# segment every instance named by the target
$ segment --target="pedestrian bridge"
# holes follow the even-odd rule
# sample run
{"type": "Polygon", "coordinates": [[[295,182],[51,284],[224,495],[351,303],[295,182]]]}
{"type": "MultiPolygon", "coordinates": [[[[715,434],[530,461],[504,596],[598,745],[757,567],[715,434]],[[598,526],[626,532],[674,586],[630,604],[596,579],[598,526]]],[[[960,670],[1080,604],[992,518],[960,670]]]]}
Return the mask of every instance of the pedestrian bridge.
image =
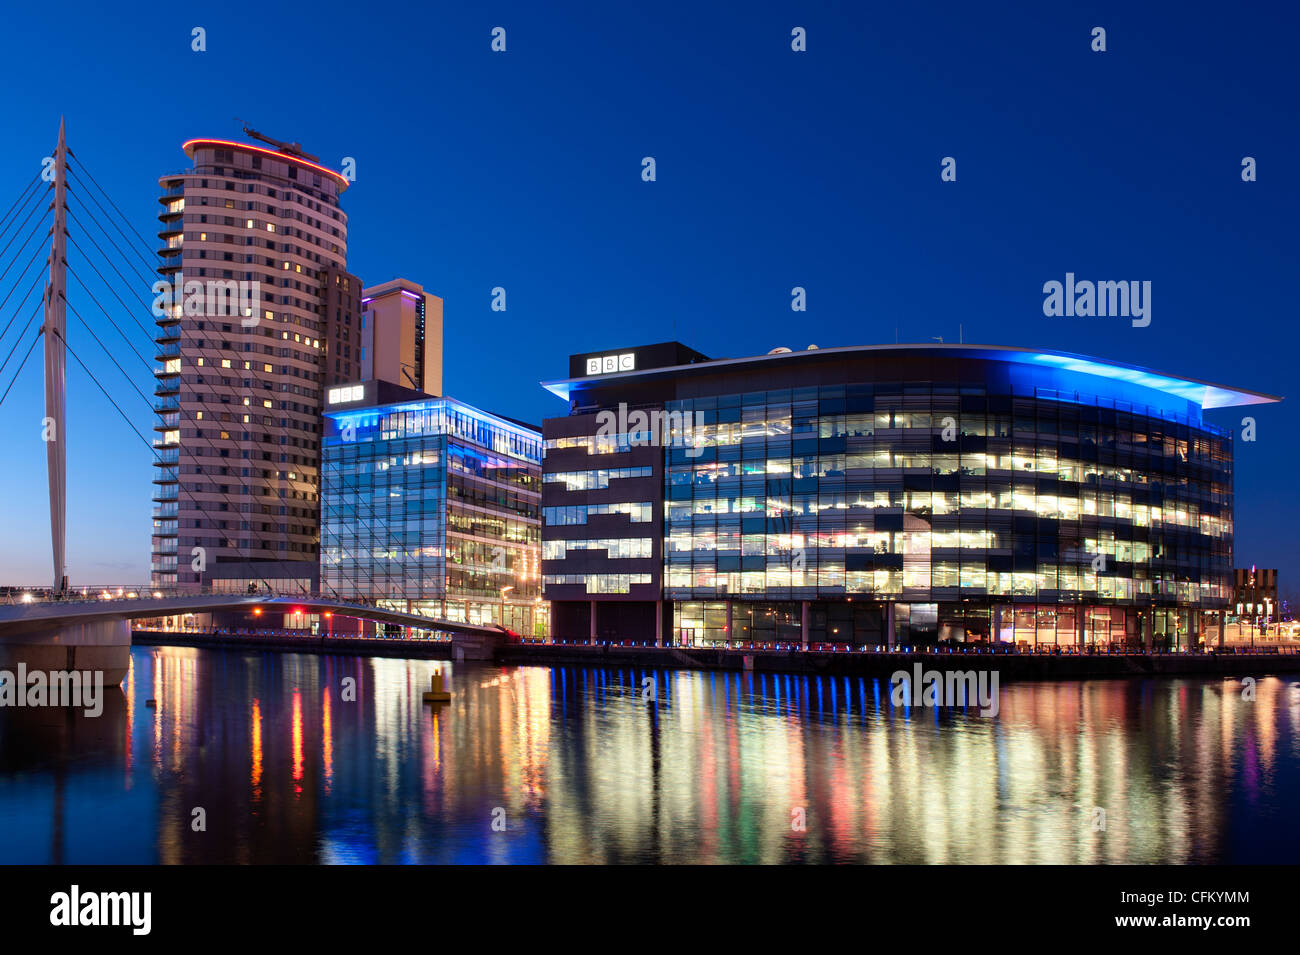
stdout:
{"type": "Polygon", "coordinates": [[[187,595],[169,597],[37,602],[0,606],[0,669],[14,669],[20,661],[30,670],[104,670],[106,684],[119,684],[126,674],[133,620],[201,613],[262,610],[270,613],[333,615],[450,634],[458,659],[488,659],[493,648],[505,640],[506,634],[502,627],[444,620],[330,598],[315,596],[187,595]]]}

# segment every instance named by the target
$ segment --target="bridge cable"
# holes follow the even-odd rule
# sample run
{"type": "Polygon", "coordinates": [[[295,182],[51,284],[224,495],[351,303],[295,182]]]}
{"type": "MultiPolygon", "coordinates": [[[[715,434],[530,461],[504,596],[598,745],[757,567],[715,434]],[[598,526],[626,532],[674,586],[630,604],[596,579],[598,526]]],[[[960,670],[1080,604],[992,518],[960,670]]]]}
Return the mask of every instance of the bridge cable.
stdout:
{"type": "Polygon", "coordinates": [[[4,220],[9,220],[14,210],[18,208],[20,204],[25,205],[30,198],[28,194],[31,190],[32,185],[36,184],[41,179],[41,173],[38,172],[36,176],[23,190],[19,197],[0,219],[0,236],[4,235],[8,228],[9,223],[4,220]]]}
{"type": "MultiPolygon", "coordinates": [[[[156,271],[151,270],[153,278],[143,275],[128,256],[123,251],[93,212],[88,212],[90,220],[96,224],[105,238],[114,248],[119,256],[134,273],[141,284],[151,287],[157,279],[156,271]]],[[[128,287],[132,288],[134,294],[134,285],[116,266],[108,255],[76,216],[69,210],[71,216],[83,229],[87,238],[93,243],[104,259],[128,287]]],[[[80,192],[68,190],[79,196],[80,192]]]]}
{"type": "MultiPolygon", "coordinates": [[[[23,368],[35,344],[41,338],[41,331],[38,327],[37,333],[33,338],[32,342],[18,367],[17,367],[8,387],[0,397],[0,405],[2,405],[9,392],[12,388],[23,368]]],[[[24,335],[40,310],[38,309],[28,321],[27,325],[23,331],[24,335]]],[[[12,350],[10,356],[7,356],[3,364],[0,364],[0,372],[2,372],[4,367],[12,356],[12,350]]],[[[21,336],[15,343],[15,351],[17,346],[21,341],[21,336]]]]}
{"type": "MultiPolygon", "coordinates": [[[[40,252],[44,250],[45,246],[43,242],[33,246],[33,252],[22,272],[15,278],[14,286],[4,300],[0,302],[1,310],[23,279],[40,252]]],[[[0,276],[1,282],[16,262],[19,256],[41,224],[39,221],[17,252],[10,264],[0,276]]]]}
{"type": "MultiPolygon", "coordinates": [[[[80,277],[68,266],[68,271],[91,297],[96,305],[106,317],[136,356],[145,366],[152,376],[154,367],[135,347],[94,294],[80,277]]],[[[140,327],[138,321],[136,321],[137,327],[140,327]]]]}
{"type": "MultiPolygon", "coordinates": [[[[18,310],[24,305],[41,278],[42,273],[38,272],[27,292],[22,299],[15,307],[15,313],[5,327],[4,333],[0,333],[0,342],[4,336],[19,314],[18,310]]],[[[14,349],[16,349],[27,329],[25,325],[23,332],[19,334],[10,353],[11,357],[14,349]]],[[[37,313],[44,305],[44,296],[37,304],[37,313]]],[[[4,365],[8,363],[8,356],[0,367],[2,373],[4,365]]],[[[30,318],[27,325],[30,326],[31,320],[30,318]]]]}
{"type": "MultiPolygon", "coordinates": [[[[150,248],[150,244],[138,231],[94,177],[84,163],[79,160],[73,159],[79,170],[85,173],[90,181],[109,203],[121,219],[133,231],[145,248],[150,248]]],[[[156,262],[151,263],[142,256],[140,256],[146,267],[152,271],[156,266],[156,262]]],[[[114,222],[114,226],[125,240],[127,237],[114,222]]]]}
{"type": "MultiPolygon", "coordinates": [[[[78,363],[85,370],[92,380],[119,413],[145,445],[157,458],[162,450],[154,447],[135,427],[120,406],[113,399],[105,387],[89,368],[67,343],[65,338],[65,345],[78,363]]],[[[148,247],[147,241],[130,222],[117,205],[94,177],[92,173],[87,169],[83,163],[75,159],[70,152],[68,157],[76,162],[81,171],[89,178],[91,182],[114,210],[118,216],[139,239],[141,243],[148,247]]],[[[129,237],[122,230],[107,212],[99,201],[95,198],[94,194],[86,190],[81,190],[99,209],[102,214],[112,222],[114,228],[122,237],[144,264],[146,268],[153,272],[156,267],[156,263],[152,263],[147,260],[132,243],[129,237]]],[[[195,498],[189,491],[185,489],[178,472],[177,477],[178,492],[183,495],[194,505],[196,510],[206,518],[211,526],[211,529],[221,532],[220,521],[214,519],[202,502],[195,498]]],[[[122,259],[135,272],[137,276],[143,278],[129,257],[123,252],[121,248],[113,238],[98,217],[91,215],[100,229],[104,236],[114,248],[122,259]]],[[[131,315],[131,311],[117,294],[114,290],[112,284],[107,281],[102,272],[98,269],[90,258],[75,240],[72,240],[73,245],[91,262],[91,265],[105,285],[123,307],[131,315]]],[[[90,233],[86,229],[86,235],[97,249],[106,262],[110,265],[122,280],[130,287],[130,284],[114,264],[111,259],[90,233]]],[[[92,331],[91,333],[100,347],[110,358],[123,374],[130,381],[129,377],[117,362],[102,341],[92,331]]],[[[234,513],[242,517],[243,513],[240,509],[239,502],[230,500],[231,496],[228,492],[217,492],[227,499],[227,504],[234,506],[234,513]]],[[[273,594],[277,592],[263,575],[258,577],[262,584],[266,587],[268,592],[273,594]]],[[[149,401],[138,388],[132,383],[133,388],[138,392],[145,401],[151,412],[155,414],[162,414],[153,408],[149,401]]],[[[90,332],[90,326],[80,314],[73,308],[74,314],[90,332]]],[[[74,275],[83,288],[94,297],[93,294],[83,280],[74,273],[74,275]]],[[[148,333],[132,315],[133,320],[140,329],[153,341],[153,336],[148,333]]],[[[210,439],[204,438],[205,443],[213,450],[217,450],[210,439]]],[[[112,318],[101,304],[100,308],[112,323],[112,318]]],[[[251,525],[251,511],[249,514],[250,520],[246,522],[251,525]]],[[[65,295],[65,303],[72,307],[67,300],[65,295]]],[[[195,434],[202,435],[201,429],[195,434]]],[[[177,519],[179,522],[179,510],[178,508],[177,519]]],[[[78,222],[85,228],[84,223],[80,223],[79,217],[78,222]]],[[[236,524],[241,521],[237,517],[236,524]]],[[[146,366],[152,368],[146,361],[146,366]]],[[[120,335],[122,329],[118,328],[120,335]]],[[[136,295],[138,302],[140,297],[136,295]]],[[[237,551],[244,548],[236,548],[237,551]]],[[[116,323],[113,323],[116,329],[116,323]]],[[[145,304],[141,301],[141,305],[145,304]]],[[[136,357],[140,357],[138,353],[136,357]]],[[[158,503],[166,503],[162,501],[158,503]]],[[[99,304],[96,299],[96,304],[99,304]]],[[[39,174],[37,178],[39,181],[39,174]]],[[[28,324],[30,327],[30,320],[28,324]]]]}
{"type": "MultiPolygon", "coordinates": [[[[72,158],[81,172],[84,172],[91,182],[100,192],[112,207],[119,217],[135,234],[145,248],[149,248],[149,244],[148,242],[131,223],[129,219],[123,214],[121,210],[99,183],[84,163],[70,154],[70,158],[72,158]]],[[[129,263],[129,259],[121,250],[121,249],[104,228],[102,224],[96,220],[96,221],[104,235],[114,247],[122,258],[129,263]]],[[[132,245],[132,249],[136,254],[144,263],[146,267],[152,271],[156,268],[156,263],[149,263],[144,257],[140,255],[139,250],[132,245]]],[[[191,497],[191,502],[195,504],[198,510],[210,519],[210,516],[200,502],[191,497]]],[[[114,228],[123,238],[127,240],[127,244],[131,245],[129,238],[122,231],[117,225],[116,221],[113,221],[114,228]]],[[[87,192],[93,202],[100,208],[101,212],[104,212],[105,216],[111,219],[111,217],[107,216],[107,213],[94,197],[91,193],[87,192]]],[[[260,577],[261,582],[267,586],[268,591],[274,593],[275,591],[264,577],[260,577]]],[[[210,439],[202,438],[211,450],[218,450],[215,445],[213,445],[210,439]]],[[[235,551],[244,550],[252,550],[252,547],[236,547],[235,551]]],[[[217,492],[228,498],[232,496],[227,492],[217,492]]],[[[234,513],[243,515],[243,513],[237,506],[234,513]]],[[[249,520],[244,523],[252,524],[251,518],[252,514],[250,510],[249,515],[249,520]]],[[[220,531],[221,527],[215,526],[211,529],[220,531]]],[[[195,432],[201,436],[203,431],[199,429],[195,432]]],[[[252,459],[250,459],[249,471],[253,469],[251,463],[252,459]]],[[[179,481],[179,473],[178,475],[178,484],[183,488],[183,484],[179,481]]],[[[228,503],[237,504],[239,502],[229,501],[228,503]]],[[[246,555],[250,561],[251,559],[251,555],[246,555]]],[[[220,523],[218,522],[212,522],[215,525],[220,523]]],[[[133,272],[134,270],[134,265],[131,265],[133,272]]],[[[204,405],[207,406],[207,402],[203,402],[204,405]]],[[[268,548],[256,548],[260,550],[268,548]]],[[[251,527],[250,525],[249,530],[251,534],[251,527]]],[[[102,250],[101,248],[101,254],[104,254],[102,250]]],[[[252,413],[250,409],[250,418],[252,413]]],[[[250,507],[252,502],[249,501],[250,507]]],[[[106,253],[105,255],[106,261],[107,259],[106,253]]],[[[247,485],[243,486],[247,489],[247,485]]],[[[106,286],[109,283],[105,282],[106,286]]],[[[103,277],[101,273],[101,280],[103,277]]],[[[121,301],[119,297],[119,302],[121,301]]],[[[267,515],[271,516],[275,515],[267,515]]]]}
{"type": "MultiPolygon", "coordinates": [[[[131,386],[147,404],[150,404],[149,399],[139,388],[114,357],[107,347],[94,332],[90,326],[70,302],[65,299],[67,305],[105,353],[126,379],[131,386]]],[[[153,368],[146,362],[146,367],[153,368]]]]}
{"type": "Polygon", "coordinates": [[[64,337],[63,344],[67,350],[99,388],[104,395],[126,422],[131,429],[136,435],[155,455],[157,450],[138,430],[104,387],[72,348],[64,337]]]}
{"type": "MultiPolygon", "coordinates": [[[[177,478],[178,494],[182,494],[187,498],[189,502],[195,506],[196,511],[209,521],[209,526],[207,529],[216,531],[224,534],[224,530],[220,526],[220,520],[213,517],[201,501],[194,497],[185,487],[178,469],[177,478]]],[[[213,492],[219,494],[226,499],[225,503],[234,509],[225,513],[229,514],[242,515],[243,512],[239,509],[240,502],[232,498],[235,497],[228,492],[213,492]]],[[[112,403],[112,398],[108,396],[107,391],[103,385],[93,374],[85,364],[79,357],[74,355],[82,366],[92,378],[100,389],[112,403]]],[[[129,381],[129,377],[112,356],[102,341],[96,337],[92,331],[92,335],[100,346],[129,381]]],[[[154,409],[146,396],[132,382],[132,386],[144,401],[147,407],[156,414],[161,414],[154,409]]],[[[214,451],[218,450],[211,440],[202,436],[201,429],[196,431],[196,435],[206,444],[209,449],[214,451]]],[[[263,575],[256,578],[266,586],[268,592],[273,594],[277,592],[263,575]]],[[[145,440],[146,447],[147,445],[156,457],[161,455],[161,449],[154,447],[149,441],[145,440]]],[[[86,326],[88,331],[91,330],[85,321],[71,304],[67,301],[68,306],[72,309],[77,318],[86,326]]],[[[122,416],[126,417],[125,413],[120,406],[113,402],[115,407],[122,416]]],[[[252,524],[250,511],[248,523],[252,524]]],[[[178,508],[177,520],[180,520],[178,508]]],[[[200,527],[196,530],[204,530],[204,528],[200,527]]],[[[237,551],[242,548],[233,548],[237,551]]],[[[68,350],[72,351],[70,345],[68,350]]],[[[137,435],[140,435],[137,429],[137,435]]]]}
{"type": "MultiPolygon", "coordinates": [[[[38,201],[35,203],[33,203],[31,208],[28,212],[26,217],[23,221],[18,227],[14,234],[10,239],[3,249],[0,249],[0,258],[2,258],[18,235],[21,232],[22,228],[26,226],[27,222],[40,206],[42,204],[38,201]]],[[[42,215],[42,220],[44,217],[42,215]]],[[[26,242],[25,239],[24,246],[26,242]]],[[[30,239],[30,233],[29,236],[30,239]]]]}
{"type": "MultiPolygon", "coordinates": [[[[210,529],[219,531],[223,530],[219,526],[219,521],[213,518],[201,501],[193,497],[184,487],[183,482],[180,481],[180,475],[178,471],[177,477],[178,493],[182,493],[189,499],[190,503],[194,504],[197,511],[210,521],[212,525],[210,529]]],[[[231,499],[233,497],[227,492],[215,492],[220,494],[227,499],[226,503],[236,509],[228,513],[240,514],[238,507],[239,502],[231,499]]],[[[136,391],[145,402],[146,406],[155,414],[161,414],[154,409],[146,396],[133,384],[136,391]]],[[[92,335],[100,346],[109,356],[110,360],[113,360],[115,365],[117,364],[102,341],[95,337],[92,331],[92,335]]],[[[160,455],[162,449],[154,447],[151,443],[146,440],[146,444],[156,456],[160,455]]],[[[210,439],[205,438],[201,438],[210,449],[215,451],[217,449],[210,439]]],[[[68,304],[70,308],[73,308],[74,313],[79,320],[81,320],[83,325],[86,325],[86,322],[69,302],[68,304]]],[[[274,592],[274,588],[272,588],[268,581],[264,578],[259,578],[267,587],[268,591],[274,592]]],[[[95,378],[96,384],[107,394],[106,390],[102,384],[95,378]]],[[[121,407],[114,403],[119,413],[125,416],[125,412],[122,411],[121,407]]],[[[78,362],[82,364],[83,368],[86,368],[85,364],[78,357],[78,362]]],[[[125,371],[122,370],[120,365],[118,365],[119,370],[127,377],[125,371]]],[[[87,367],[86,372],[94,377],[87,367]]],[[[176,518],[179,520],[179,513],[176,518]]],[[[86,327],[89,331],[89,326],[86,327]]]]}
{"type": "MultiPolygon", "coordinates": [[[[0,342],[2,342],[12,324],[18,316],[19,312],[39,282],[42,277],[42,272],[38,270],[32,282],[24,296],[15,305],[15,312],[0,334],[0,342]]],[[[39,252],[43,250],[43,246],[37,246],[22,274],[18,277],[13,288],[0,304],[0,310],[5,306],[29,270],[39,252]]]]}
{"type": "MultiPolygon", "coordinates": [[[[131,280],[121,273],[112,260],[95,239],[94,237],[75,214],[70,214],[70,219],[83,229],[83,233],[100,254],[105,262],[111,267],[125,286],[130,289],[132,294],[143,308],[147,310],[152,314],[153,310],[152,306],[145,302],[135,290],[136,286],[131,280]]],[[[97,267],[95,270],[107,287],[112,291],[112,286],[99,270],[97,267]]],[[[142,284],[152,287],[152,284],[147,277],[141,276],[137,273],[137,278],[141,279],[142,284]]],[[[82,249],[77,245],[78,250],[90,261],[90,256],[82,249]]],[[[124,309],[129,307],[118,297],[119,302],[123,305],[124,309]]],[[[146,336],[153,337],[152,333],[146,331],[146,336]]],[[[155,272],[155,277],[154,282],[158,280],[155,272]]],[[[109,237],[110,244],[112,242],[111,237],[109,237]]],[[[92,215],[92,221],[96,221],[92,215]]],[[[70,239],[76,245],[75,240],[70,239]]],[[[119,255],[121,255],[120,249],[118,249],[119,255]]],[[[102,224],[100,227],[102,232],[102,224]]]]}
{"type": "MultiPolygon", "coordinates": [[[[127,262],[131,269],[143,282],[147,282],[147,279],[140,275],[139,270],[135,268],[134,262],[131,262],[130,257],[123,252],[121,246],[117,242],[104,226],[104,223],[99,220],[99,218],[91,214],[91,218],[95,221],[104,237],[114,249],[123,261],[127,262]]],[[[104,250],[95,240],[94,236],[90,235],[90,231],[86,230],[87,236],[99,251],[101,256],[103,256],[105,261],[109,262],[109,264],[121,279],[129,285],[130,283],[122,273],[113,264],[112,260],[104,250]]],[[[253,547],[251,543],[251,538],[249,538],[250,543],[246,544],[241,543],[236,547],[229,549],[239,552],[243,552],[242,556],[248,560],[252,560],[251,550],[269,550],[269,548],[261,547],[253,547]]],[[[135,234],[139,236],[139,232],[131,224],[122,214],[121,209],[118,209],[116,203],[113,203],[112,197],[108,196],[107,192],[104,192],[103,187],[99,187],[99,183],[96,181],[95,186],[100,188],[100,192],[103,192],[104,197],[108,200],[110,205],[113,205],[114,210],[117,210],[118,216],[122,216],[123,220],[127,223],[131,230],[135,231],[135,234]]],[[[209,404],[208,401],[202,400],[200,399],[199,403],[203,405],[204,409],[210,413],[216,414],[227,413],[220,411],[222,410],[215,405],[209,404]]],[[[211,451],[218,451],[218,448],[213,444],[211,439],[203,437],[203,432],[201,429],[196,432],[208,447],[211,451]]],[[[104,215],[105,217],[110,218],[107,212],[95,197],[96,196],[87,193],[91,199],[104,215]]],[[[243,502],[238,502],[238,500],[227,500],[228,503],[234,506],[234,513],[240,513],[241,516],[243,512],[239,505],[243,502]]],[[[104,276],[104,274],[100,272],[97,267],[95,271],[104,283],[105,287],[109,287],[109,291],[113,291],[112,286],[104,276]]],[[[113,222],[113,226],[122,237],[123,239],[127,240],[127,244],[130,244],[130,238],[118,227],[116,222],[113,222]]],[[[220,361],[220,350],[213,352],[213,355],[209,356],[203,356],[208,358],[206,359],[220,361]]],[[[122,307],[127,309],[127,312],[131,312],[124,301],[122,301],[121,296],[117,296],[116,292],[113,292],[114,298],[117,298],[122,307]]],[[[212,521],[212,530],[221,530],[220,526],[220,521],[212,521]]],[[[94,177],[86,169],[84,164],[78,164],[82,166],[82,170],[94,181],[94,177]]],[[[85,249],[81,248],[78,243],[73,240],[73,245],[78,247],[78,251],[82,251],[82,255],[86,255],[85,249]]],[[[247,490],[248,488],[248,481],[240,481],[240,486],[247,490]]],[[[252,525],[252,513],[251,511],[247,513],[251,520],[245,521],[239,521],[242,522],[248,522],[246,523],[252,525]]],[[[148,308],[147,305],[144,305],[144,301],[139,299],[138,294],[134,297],[139,301],[141,306],[148,308]]],[[[112,317],[108,316],[108,312],[103,310],[103,307],[100,307],[100,311],[104,311],[105,316],[105,317],[109,317],[109,321],[112,321],[112,317]]],[[[222,496],[226,496],[226,498],[230,498],[229,492],[221,492],[222,496]]],[[[250,417],[252,413],[252,404],[248,405],[250,417]]],[[[250,466],[248,466],[248,470],[252,470],[252,460],[250,456],[250,466]]],[[[77,218],[78,223],[80,223],[85,230],[85,223],[83,223],[77,218]]],[[[81,277],[78,277],[78,282],[82,282],[82,286],[86,287],[82,281],[81,277]]],[[[94,262],[91,262],[91,268],[95,268],[94,262]]],[[[218,364],[213,364],[213,368],[217,368],[218,364]]],[[[286,430],[286,434],[282,437],[289,437],[286,430]]],[[[252,530],[251,525],[248,529],[251,533],[252,530]]],[[[153,412],[158,413],[157,409],[153,409],[153,412]]],[[[136,320],[136,326],[139,326],[139,322],[136,320]]],[[[214,420],[220,421],[220,418],[214,418],[214,420]]],[[[242,474],[240,474],[239,478],[243,478],[242,474]]],[[[252,502],[248,502],[251,508],[252,502]]],[[[207,515],[207,512],[203,511],[204,515],[207,515]]],[[[270,591],[270,586],[268,582],[268,589],[270,591]]],[[[200,348],[199,352],[205,351],[200,348]]],[[[143,236],[140,237],[143,243],[143,236]]],[[[139,255],[138,250],[135,255],[139,255]]],[[[91,258],[87,256],[87,261],[91,258]]],[[[140,330],[144,331],[143,326],[140,330]]],[[[147,330],[144,334],[148,335],[147,330]]],[[[152,308],[148,310],[152,312],[152,308]]],[[[279,431],[283,429],[275,429],[279,431]]],[[[261,468],[257,468],[257,470],[261,470],[261,468]]]]}

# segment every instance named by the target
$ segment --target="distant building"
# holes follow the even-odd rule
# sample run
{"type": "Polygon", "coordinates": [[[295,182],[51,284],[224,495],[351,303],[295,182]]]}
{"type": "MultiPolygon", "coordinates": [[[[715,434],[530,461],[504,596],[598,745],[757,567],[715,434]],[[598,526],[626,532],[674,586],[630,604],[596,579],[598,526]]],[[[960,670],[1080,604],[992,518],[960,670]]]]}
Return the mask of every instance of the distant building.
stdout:
{"type": "Polygon", "coordinates": [[[412,396],[394,401],[388,383],[370,382],[332,388],[324,417],[320,592],[456,621],[499,623],[527,636],[546,632],[549,614],[541,598],[540,573],[541,433],[534,427],[480,410],[449,397],[412,396]]]}
{"type": "Polygon", "coordinates": [[[364,380],[381,380],[434,395],[442,394],[443,299],[425,292],[422,285],[400,278],[363,290],[362,295],[363,314],[362,318],[360,378],[364,380]]]}
{"type": "Polygon", "coordinates": [[[1262,623],[1275,622],[1280,618],[1280,608],[1278,590],[1278,570],[1258,568],[1234,568],[1234,582],[1231,611],[1239,618],[1247,620],[1256,620],[1262,623]]]}
{"type": "Polygon", "coordinates": [[[341,381],[351,381],[365,377],[362,371],[363,339],[363,314],[361,280],[341,269],[329,268],[323,271],[320,295],[325,338],[320,358],[321,384],[326,388],[341,381]]]}

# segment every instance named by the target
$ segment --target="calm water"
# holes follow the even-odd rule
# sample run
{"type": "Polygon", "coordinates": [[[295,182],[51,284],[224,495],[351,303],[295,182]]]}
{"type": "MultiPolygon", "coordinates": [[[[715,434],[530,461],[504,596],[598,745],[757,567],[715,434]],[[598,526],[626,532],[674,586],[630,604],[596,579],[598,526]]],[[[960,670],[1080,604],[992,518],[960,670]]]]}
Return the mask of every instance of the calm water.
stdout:
{"type": "Polygon", "coordinates": [[[888,683],[855,678],[755,677],[704,673],[456,666],[436,662],[138,647],[130,675],[97,720],[61,711],[0,710],[0,863],[485,862],[747,862],[830,861],[922,863],[1293,862],[1300,858],[1300,692],[1294,677],[1261,679],[1254,702],[1243,701],[1239,683],[1220,679],[1004,685],[997,719],[890,706],[888,683]],[[448,673],[455,700],[437,711],[422,704],[420,695],[438,666],[448,673]],[[642,677],[657,679],[658,704],[642,700],[642,677]],[[191,831],[193,808],[206,810],[207,832],[191,831]],[[1106,831],[1094,831],[1094,806],[1106,808],[1106,831]],[[356,702],[341,699],[346,677],[356,679],[356,702]],[[795,831],[796,810],[806,816],[806,831],[795,831]]]}

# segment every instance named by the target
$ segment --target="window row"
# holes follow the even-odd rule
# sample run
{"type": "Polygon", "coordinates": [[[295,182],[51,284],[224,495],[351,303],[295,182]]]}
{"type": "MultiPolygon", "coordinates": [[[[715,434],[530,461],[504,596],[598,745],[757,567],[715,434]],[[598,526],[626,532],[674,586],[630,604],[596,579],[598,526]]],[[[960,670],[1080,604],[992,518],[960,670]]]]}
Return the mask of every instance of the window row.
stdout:
{"type": "Polygon", "coordinates": [[[543,587],[567,585],[583,585],[588,594],[625,594],[630,592],[630,586],[651,584],[651,575],[647,573],[633,574],[542,575],[543,587]]]}
{"type": "Polygon", "coordinates": [[[545,483],[563,483],[568,491],[581,491],[608,488],[610,481],[627,478],[650,477],[653,473],[653,468],[649,466],[640,467],[606,468],[578,471],[556,472],[547,473],[544,478],[545,483]]]}
{"type": "Polygon", "coordinates": [[[542,507],[544,525],[553,526],[579,525],[586,524],[590,516],[621,514],[628,515],[631,523],[646,523],[651,521],[653,516],[653,507],[651,502],[616,502],[614,503],[542,507]]]}
{"type": "Polygon", "coordinates": [[[542,554],[543,559],[550,560],[564,559],[570,551],[593,550],[607,551],[606,556],[610,559],[625,559],[648,558],[653,557],[653,540],[648,538],[611,538],[607,539],[563,540],[548,540],[543,543],[542,554]]]}

